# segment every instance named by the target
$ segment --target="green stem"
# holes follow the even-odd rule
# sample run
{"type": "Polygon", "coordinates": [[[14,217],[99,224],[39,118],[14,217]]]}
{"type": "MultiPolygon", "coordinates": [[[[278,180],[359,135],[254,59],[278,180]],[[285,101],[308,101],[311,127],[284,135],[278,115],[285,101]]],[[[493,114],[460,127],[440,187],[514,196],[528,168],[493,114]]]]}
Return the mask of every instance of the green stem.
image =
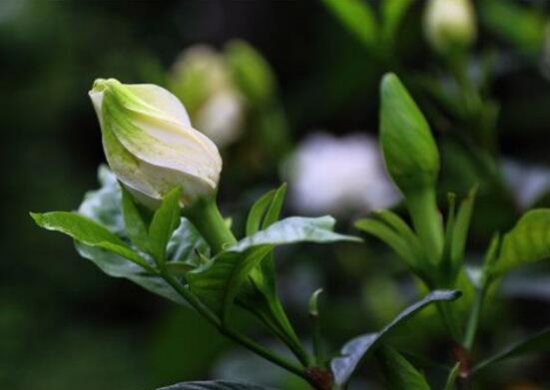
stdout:
{"type": "Polygon", "coordinates": [[[453,339],[458,343],[461,338],[461,333],[456,321],[455,321],[453,317],[452,312],[448,306],[444,303],[438,302],[436,305],[440,315],[443,320],[453,339]]]}
{"type": "Polygon", "coordinates": [[[478,327],[486,289],[485,282],[476,292],[472,308],[470,312],[463,342],[463,347],[470,352],[473,346],[478,327]]]}
{"type": "MultiPolygon", "coordinates": [[[[191,221],[207,242],[215,254],[219,253],[227,247],[237,243],[237,241],[231,230],[226,223],[217,206],[215,197],[209,197],[198,201],[190,207],[184,210],[184,215],[191,221]]],[[[295,337],[287,337],[284,330],[278,329],[278,324],[272,324],[264,318],[259,317],[269,330],[275,334],[281,341],[287,345],[304,366],[309,366],[309,355],[306,353],[298,339],[294,340],[295,337]]],[[[275,310],[275,317],[280,319],[282,317],[286,319],[286,314],[278,301],[275,310]]],[[[218,327],[222,333],[231,337],[232,331],[220,324],[218,327]]],[[[244,345],[249,342],[246,338],[239,341],[244,345]]],[[[235,333],[234,337],[242,337],[235,333]]],[[[296,373],[295,368],[289,370],[296,373]]],[[[214,316],[218,322],[220,321],[214,316]]],[[[272,311],[275,308],[271,307],[272,311]]]]}
{"type": "Polygon", "coordinates": [[[441,257],[444,241],[443,226],[441,216],[437,204],[434,188],[423,189],[407,194],[407,203],[413,222],[416,231],[423,245],[427,248],[430,261],[434,264],[438,263],[441,257]]]}
{"type": "Polygon", "coordinates": [[[235,244],[237,240],[226,223],[217,206],[215,197],[210,197],[199,200],[191,206],[184,210],[184,215],[191,221],[207,242],[215,254],[219,253],[226,247],[235,244]]]}
{"type": "Polygon", "coordinates": [[[221,333],[230,339],[240,344],[267,360],[301,377],[307,381],[310,381],[306,371],[300,367],[290,362],[284,358],[278,355],[247,337],[223,326],[218,318],[212,312],[202,305],[198,299],[189,291],[177,282],[177,280],[164,270],[160,274],[168,284],[186,300],[189,304],[221,333]]]}

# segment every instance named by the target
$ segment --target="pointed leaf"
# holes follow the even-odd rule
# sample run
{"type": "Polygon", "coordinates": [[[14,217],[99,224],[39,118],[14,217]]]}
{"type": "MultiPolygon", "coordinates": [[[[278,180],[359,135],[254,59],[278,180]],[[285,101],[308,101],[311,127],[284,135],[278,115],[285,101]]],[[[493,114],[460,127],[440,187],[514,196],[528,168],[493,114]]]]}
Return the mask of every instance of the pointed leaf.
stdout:
{"type": "Polygon", "coordinates": [[[383,346],[377,353],[377,357],[386,381],[386,389],[391,390],[400,390],[404,389],[411,390],[430,390],[430,387],[426,380],[425,376],[421,373],[399,353],[391,347],[383,346]]]}
{"type": "Polygon", "coordinates": [[[545,259],[550,257],[550,209],[536,209],[526,213],[518,222],[514,228],[503,237],[500,255],[494,266],[493,272],[496,276],[507,272],[525,264],[545,259]]]}
{"type": "Polygon", "coordinates": [[[91,261],[109,276],[119,278],[126,278],[139,285],[149,291],[179,304],[186,305],[186,301],[169,285],[160,277],[154,274],[145,271],[139,266],[114,253],[106,251],[101,248],[89,246],[76,242],[76,249],[81,256],[91,261]]]}
{"type": "Polygon", "coordinates": [[[186,276],[192,291],[211,309],[226,320],[230,309],[235,298],[241,288],[246,281],[252,269],[258,265],[272,249],[272,246],[262,246],[249,249],[246,253],[230,252],[226,251],[222,252],[212,259],[207,266],[189,272],[186,276]]]}
{"type": "Polygon", "coordinates": [[[325,243],[340,241],[352,241],[361,242],[362,240],[358,237],[344,235],[333,232],[335,222],[334,218],[327,216],[315,218],[297,217],[292,217],[284,219],[273,224],[266,229],[262,230],[251,236],[245,238],[232,247],[227,251],[238,252],[243,252],[252,247],[263,245],[284,245],[302,242],[325,243]]]}
{"type": "Polygon", "coordinates": [[[246,227],[246,236],[249,236],[257,232],[261,227],[262,220],[274,197],[276,190],[271,190],[258,199],[251,208],[247,218],[246,227]]]}
{"type": "Polygon", "coordinates": [[[481,362],[473,368],[473,372],[476,373],[493,364],[509,358],[532,353],[546,353],[550,352],[550,328],[547,328],[521,341],[507,347],[503,350],[481,362]]]}
{"type": "Polygon", "coordinates": [[[146,268],[150,268],[147,261],[130,249],[122,240],[98,223],[86,217],[76,213],[70,212],[51,212],[42,214],[31,213],[32,217],[38,225],[44,229],[61,232],[86,245],[101,248],[117,254],[146,268]]]}
{"type": "Polygon", "coordinates": [[[153,216],[149,230],[149,238],[151,255],[154,257],[159,265],[163,264],[166,259],[166,253],[167,245],[173,233],[179,225],[181,211],[179,203],[181,192],[181,187],[176,187],[169,192],[164,198],[160,206],[153,216]]]}
{"type": "Polygon", "coordinates": [[[468,194],[466,198],[462,202],[456,215],[455,223],[451,246],[451,260],[454,266],[458,268],[464,257],[465,247],[471,219],[474,207],[475,199],[478,187],[476,185],[468,194]]]}
{"type": "Polygon", "coordinates": [[[407,264],[412,269],[416,272],[418,269],[418,260],[415,254],[415,244],[411,245],[406,239],[384,223],[371,219],[364,219],[356,222],[355,227],[378,238],[392,248],[407,264]]]}
{"type": "Polygon", "coordinates": [[[149,239],[147,226],[131,194],[121,185],[122,195],[122,205],[125,229],[126,233],[134,245],[144,252],[149,252],[149,239]]]}
{"type": "Polygon", "coordinates": [[[268,390],[267,388],[245,383],[239,382],[225,381],[219,380],[221,381],[208,381],[186,382],[180,383],[166,387],[160,388],[156,390],[268,390]]]}
{"type": "Polygon", "coordinates": [[[336,383],[342,386],[348,381],[360,362],[399,326],[401,326],[415,314],[427,306],[435,302],[450,301],[457,299],[461,293],[457,291],[437,290],[432,292],[422,299],[403,310],[394,320],[379,332],[363,335],[355,338],[345,344],[341,351],[342,356],[335,358],[331,361],[331,367],[336,383]]]}
{"type": "Polygon", "coordinates": [[[267,211],[264,219],[262,223],[262,229],[265,229],[271,225],[279,220],[280,215],[284,201],[286,195],[287,187],[286,183],[283,183],[276,191],[273,197],[273,199],[267,211]]]}

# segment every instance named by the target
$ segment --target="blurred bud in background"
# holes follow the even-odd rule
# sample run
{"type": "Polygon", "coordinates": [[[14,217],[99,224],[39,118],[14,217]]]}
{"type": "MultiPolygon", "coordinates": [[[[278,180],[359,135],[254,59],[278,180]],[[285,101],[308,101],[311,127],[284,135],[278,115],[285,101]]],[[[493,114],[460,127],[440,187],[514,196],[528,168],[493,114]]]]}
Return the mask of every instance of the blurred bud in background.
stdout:
{"type": "Polygon", "coordinates": [[[427,40],[434,50],[443,55],[456,51],[462,51],[472,45],[476,38],[477,33],[475,13],[472,5],[469,0],[429,0],[426,9],[424,17],[424,29],[427,40]]]}
{"type": "Polygon", "coordinates": [[[341,216],[359,212],[364,212],[375,209],[391,207],[401,200],[397,190],[385,172],[382,158],[376,139],[365,134],[356,133],[341,138],[337,138],[326,133],[314,133],[304,140],[287,163],[284,170],[284,176],[289,182],[290,197],[294,207],[300,212],[308,214],[319,214],[328,213],[341,216]]]}
{"type": "Polygon", "coordinates": [[[197,45],[185,50],[175,62],[169,77],[169,87],[186,106],[193,122],[197,128],[215,142],[218,147],[227,146],[238,139],[242,131],[245,113],[245,106],[243,97],[233,81],[232,73],[223,54],[217,52],[212,48],[205,45],[197,45]]]}
{"type": "Polygon", "coordinates": [[[525,165],[513,160],[504,160],[502,164],[503,173],[507,183],[515,198],[518,205],[523,209],[527,209],[535,204],[539,200],[550,192],[550,168],[546,167],[525,165]]]}

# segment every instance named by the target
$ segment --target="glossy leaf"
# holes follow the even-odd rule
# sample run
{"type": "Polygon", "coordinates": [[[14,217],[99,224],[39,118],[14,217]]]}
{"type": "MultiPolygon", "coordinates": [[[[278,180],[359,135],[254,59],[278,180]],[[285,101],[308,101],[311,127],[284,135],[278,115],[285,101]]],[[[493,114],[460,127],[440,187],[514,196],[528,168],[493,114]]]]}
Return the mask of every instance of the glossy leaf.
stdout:
{"type": "Polygon", "coordinates": [[[336,221],[329,216],[315,218],[297,217],[290,217],[277,222],[273,224],[266,229],[262,230],[251,236],[245,238],[232,247],[227,251],[238,252],[243,252],[252,247],[263,245],[284,245],[302,242],[325,243],[340,241],[353,241],[360,242],[361,238],[332,232],[336,221]]]}
{"type": "Polygon", "coordinates": [[[159,265],[164,263],[166,259],[166,251],[167,245],[174,231],[180,222],[180,217],[181,211],[179,203],[181,192],[181,187],[176,187],[169,192],[164,198],[160,206],[154,215],[149,228],[149,245],[151,254],[156,260],[159,265]]]}
{"type": "Polygon", "coordinates": [[[109,276],[119,278],[125,278],[139,285],[145,289],[153,293],[180,304],[186,304],[185,300],[169,285],[160,277],[145,271],[139,266],[111,252],[106,251],[101,248],[89,246],[76,242],[76,249],[81,256],[91,261],[109,276]]]}
{"type": "Polygon", "coordinates": [[[267,210],[264,218],[261,225],[262,229],[266,229],[271,225],[279,220],[284,201],[286,196],[287,186],[284,182],[275,192],[272,201],[267,210]]]}
{"type": "Polygon", "coordinates": [[[474,373],[476,373],[495,363],[499,362],[506,359],[528,354],[533,353],[546,353],[550,352],[550,328],[547,328],[527,338],[508,347],[489,358],[476,365],[473,369],[474,373]]]}
{"type": "Polygon", "coordinates": [[[332,231],[335,221],[332,217],[313,218],[291,217],[275,223],[266,229],[262,230],[251,236],[245,238],[232,247],[220,253],[206,266],[191,272],[187,275],[192,291],[208,303],[212,308],[220,313],[222,309],[222,301],[225,306],[224,310],[228,310],[243,284],[250,274],[272,250],[276,246],[304,242],[313,242],[320,243],[340,241],[361,241],[356,237],[341,235],[332,231]]]}
{"type": "Polygon", "coordinates": [[[366,334],[355,338],[345,344],[341,351],[342,356],[334,358],[331,362],[331,367],[336,383],[341,386],[348,382],[348,381],[360,362],[397,328],[402,325],[415,314],[427,306],[436,302],[451,301],[456,299],[460,296],[460,292],[456,291],[439,290],[432,292],[422,299],[403,310],[393,321],[377,333],[366,334]]]}
{"type": "Polygon", "coordinates": [[[492,272],[496,275],[500,275],[523,265],[550,257],[550,209],[536,209],[526,213],[518,222],[514,228],[503,237],[500,254],[494,265],[492,272]]]}
{"type": "Polygon", "coordinates": [[[369,48],[374,48],[377,43],[378,27],[374,12],[366,1],[356,0],[323,0],[325,5],[345,26],[353,34],[364,44],[369,48]]]}
{"type": "Polygon", "coordinates": [[[110,231],[120,237],[126,237],[125,227],[121,205],[122,203],[122,193],[120,185],[116,177],[109,169],[106,165],[100,165],[98,169],[98,180],[100,184],[100,188],[86,193],[82,202],[77,212],[94,220],[104,226],[110,231]]]}
{"type": "Polygon", "coordinates": [[[51,212],[43,214],[33,213],[30,215],[40,227],[48,230],[61,232],[86,245],[93,247],[97,247],[112,252],[146,268],[150,267],[146,261],[125,244],[122,240],[98,223],[82,215],[72,212],[51,212]]]}
{"type": "Polygon", "coordinates": [[[392,348],[383,345],[376,354],[383,373],[385,378],[386,390],[401,390],[405,389],[410,390],[430,390],[430,387],[426,380],[425,376],[421,373],[399,353],[392,348]]]}
{"type": "Polygon", "coordinates": [[[225,381],[219,380],[221,381],[208,381],[186,382],[176,384],[158,389],[156,390],[268,390],[267,388],[245,383],[239,382],[225,381]]]}

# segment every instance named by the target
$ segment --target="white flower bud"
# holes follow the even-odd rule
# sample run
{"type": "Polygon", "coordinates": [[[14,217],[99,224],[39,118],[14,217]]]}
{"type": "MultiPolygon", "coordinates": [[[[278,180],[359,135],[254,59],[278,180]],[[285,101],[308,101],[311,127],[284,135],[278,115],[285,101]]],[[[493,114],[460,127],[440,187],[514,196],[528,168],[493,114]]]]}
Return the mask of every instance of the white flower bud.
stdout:
{"type": "Polygon", "coordinates": [[[474,11],[472,5],[469,0],[429,0],[426,11],[424,21],[424,28],[427,40],[435,50],[442,54],[446,54],[454,50],[462,50],[472,44],[476,37],[476,24],[474,11]]]}
{"type": "Polygon", "coordinates": [[[211,140],[191,126],[187,112],[179,100],[168,91],[158,86],[149,84],[138,84],[132,85],[122,84],[114,79],[98,79],[89,93],[101,126],[104,151],[109,165],[121,183],[140,201],[150,207],[155,207],[167,192],[177,186],[182,188],[181,206],[189,205],[199,198],[213,194],[216,190],[222,166],[222,160],[216,147],[211,140]]]}

